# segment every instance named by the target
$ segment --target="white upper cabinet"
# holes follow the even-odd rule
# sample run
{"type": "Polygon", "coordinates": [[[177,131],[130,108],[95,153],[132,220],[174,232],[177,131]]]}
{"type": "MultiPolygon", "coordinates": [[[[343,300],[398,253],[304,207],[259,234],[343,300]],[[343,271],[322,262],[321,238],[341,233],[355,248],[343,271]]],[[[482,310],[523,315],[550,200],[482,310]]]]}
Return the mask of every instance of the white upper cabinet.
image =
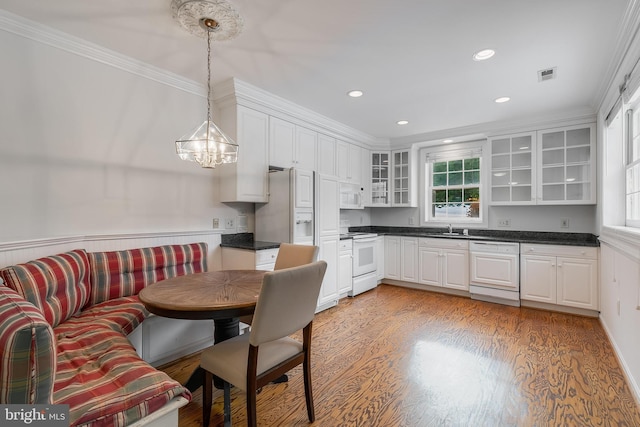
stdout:
{"type": "Polygon", "coordinates": [[[362,150],[359,146],[342,141],[337,141],[337,167],[339,181],[357,184],[361,184],[362,173],[361,150],[362,150]]]}
{"type": "Polygon", "coordinates": [[[538,131],[538,181],[537,204],[596,204],[595,158],[596,150],[595,143],[596,137],[595,130],[595,124],[588,124],[538,131]]]}
{"type": "Polygon", "coordinates": [[[584,124],[510,135],[498,136],[490,139],[491,159],[491,177],[490,181],[492,205],[531,205],[596,204],[595,160],[596,146],[595,124],[584,124]]]}
{"type": "Polygon", "coordinates": [[[362,173],[361,178],[362,198],[362,203],[364,207],[372,206],[372,189],[371,182],[372,184],[371,171],[371,150],[362,147],[361,152],[361,171],[362,173]]]}
{"type": "Polygon", "coordinates": [[[536,170],[535,166],[536,132],[518,134],[497,137],[490,140],[491,160],[491,205],[524,205],[536,203],[536,181],[535,176],[536,170]]]}
{"type": "Polygon", "coordinates": [[[269,122],[269,164],[273,166],[288,168],[292,167],[300,169],[316,171],[316,154],[317,134],[316,132],[275,117],[270,117],[269,122]]]}
{"type": "Polygon", "coordinates": [[[390,206],[390,179],[391,175],[390,168],[390,151],[373,151],[371,154],[370,170],[371,168],[371,206],[390,206]]]}
{"type": "Polygon", "coordinates": [[[337,176],[337,143],[336,139],[322,134],[318,134],[317,149],[317,156],[318,162],[317,169],[320,174],[333,176],[337,176]]]}
{"type": "Polygon", "coordinates": [[[417,171],[415,154],[409,149],[390,151],[372,151],[370,156],[369,169],[370,201],[369,206],[383,207],[387,206],[402,207],[416,207],[418,202],[417,189],[417,171]]]}
{"type": "Polygon", "coordinates": [[[296,142],[295,147],[296,151],[295,162],[295,167],[301,169],[312,171],[317,171],[316,162],[316,155],[318,134],[314,131],[298,126],[296,126],[296,142]]]}
{"type": "Polygon", "coordinates": [[[236,163],[219,165],[219,170],[221,182],[220,189],[220,201],[225,202],[268,202],[267,191],[269,119],[267,114],[239,105],[234,104],[222,109],[220,114],[222,127],[239,145],[238,159],[236,163]]]}
{"type": "Polygon", "coordinates": [[[289,122],[274,117],[270,117],[269,122],[269,130],[270,134],[269,147],[269,165],[286,168],[293,167],[295,163],[295,125],[289,122]]]}
{"type": "Polygon", "coordinates": [[[412,163],[412,154],[410,149],[400,150],[392,151],[392,196],[391,201],[393,206],[417,207],[417,194],[414,190],[415,181],[413,175],[416,171],[412,163]]]}

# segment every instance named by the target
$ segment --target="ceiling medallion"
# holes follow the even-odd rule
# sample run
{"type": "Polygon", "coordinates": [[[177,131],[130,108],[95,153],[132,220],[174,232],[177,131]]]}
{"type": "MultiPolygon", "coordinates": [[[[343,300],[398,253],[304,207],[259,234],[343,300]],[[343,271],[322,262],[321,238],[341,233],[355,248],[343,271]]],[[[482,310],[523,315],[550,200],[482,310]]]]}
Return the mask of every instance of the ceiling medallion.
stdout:
{"type": "Polygon", "coordinates": [[[242,31],[244,24],[243,19],[231,4],[224,0],[172,0],[171,5],[172,14],[174,19],[179,22],[182,27],[192,34],[201,38],[206,38],[210,35],[212,41],[228,41],[238,36],[242,31]],[[217,24],[216,26],[207,25],[207,22],[213,22],[217,24]]]}

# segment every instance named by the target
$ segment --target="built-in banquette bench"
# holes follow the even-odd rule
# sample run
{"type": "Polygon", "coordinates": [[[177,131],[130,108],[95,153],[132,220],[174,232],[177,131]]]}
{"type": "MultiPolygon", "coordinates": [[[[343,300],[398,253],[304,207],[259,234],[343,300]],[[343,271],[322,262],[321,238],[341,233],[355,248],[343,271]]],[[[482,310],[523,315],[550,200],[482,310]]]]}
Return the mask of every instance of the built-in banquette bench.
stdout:
{"type": "Polygon", "coordinates": [[[182,245],[169,245],[120,251],[88,253],[80,249],[4,268],[0,272],[0,279],[5,283],[0,286],[0,404],[68,404],[70,409],[70,425],[75,426],[115,426],[151,424],[176,425],[178,408],[188,403],[192,396],[184,387],[140,358],[127,337],[149,314],[137,297],[138,292],[149,284],[163,279],[207,270],[207,243],[194,243],[182,245]]]}

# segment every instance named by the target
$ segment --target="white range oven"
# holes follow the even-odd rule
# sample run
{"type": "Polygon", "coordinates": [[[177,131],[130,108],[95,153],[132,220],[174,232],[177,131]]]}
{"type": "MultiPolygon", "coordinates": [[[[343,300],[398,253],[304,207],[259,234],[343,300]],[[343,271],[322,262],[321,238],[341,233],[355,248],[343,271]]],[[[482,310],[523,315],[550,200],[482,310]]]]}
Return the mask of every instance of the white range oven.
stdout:
{"type": "Polygon", "coordinates": [[[378,234],[372,233],[360,233],[356,232],[346,234],[353,238],[353,251],[352,256],[353,260],[352,277],[352,290],[348,295],[355,296],[368,290],[375,288],[377,285],[377,277],[376,273],[378,261],[376,239],[378,234]]]}

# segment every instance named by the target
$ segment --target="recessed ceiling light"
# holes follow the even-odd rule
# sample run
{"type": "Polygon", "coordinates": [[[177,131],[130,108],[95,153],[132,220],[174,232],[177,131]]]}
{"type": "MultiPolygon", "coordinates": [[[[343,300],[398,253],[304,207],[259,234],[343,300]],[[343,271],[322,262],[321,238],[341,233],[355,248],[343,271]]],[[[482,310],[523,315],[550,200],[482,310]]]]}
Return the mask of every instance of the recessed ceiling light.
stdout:
{"type": "Polygon", "coordinates": [[[510,97],[500,97],[494,100],[497,103],[504,103],[510,101],[510,97]]]}
{"type": "Polygon", "coordinates": [[[569,182],[574,182],[575,180],[575,178],[567,178],[566,181],[569,182]]]}
{"type": "Polygon", "coordinates": [[[446,143],[450,143],[454,141],[451,139],[446,139],[441,142],[446,143]]]}
{"type": "Polygon", "coordinates": [[[495,51],[491,49],[484,49],[474,53],[473,58],[476,61],[481,61],[486,60],[494,56],[495,55],[495,51]]]}
{"type": "Polygon", "coordinates": [[[354,98],[361,97],[363,94],[364,93],[360,90],[352,90],[347,93],[348,95],[349,96],[354,98]]]}
{"type": "Polygon", "coordinates": [[[406,120],[400,120],[396,122],[399,125],[406,125],[410,122],[406,120]]]}

